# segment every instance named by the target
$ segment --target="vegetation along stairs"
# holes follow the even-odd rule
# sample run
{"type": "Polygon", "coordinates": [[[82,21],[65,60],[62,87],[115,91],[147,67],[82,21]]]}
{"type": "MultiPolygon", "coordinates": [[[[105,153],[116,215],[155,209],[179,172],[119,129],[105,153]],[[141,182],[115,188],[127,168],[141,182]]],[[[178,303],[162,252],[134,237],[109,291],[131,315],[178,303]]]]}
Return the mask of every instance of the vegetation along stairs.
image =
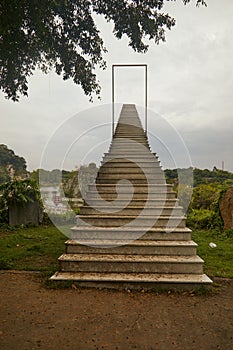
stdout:
{"type": "Polygon", "coordinates": [[[196,243],[191,240],[191,230],[186,227],[186,219],[183,213],[183,209],[179,204],[171,185],[166,184],[163,171],[156,154],[151,152],[146,133],[143,129],[136,109],[134,105],[123,105],[119,120],[110,147],[109,152],[104,154],[103,159],[95,183],[89,185],[84,204],[77,219],[77,225],[71,229],[71,237],[66,243],[66,251],[59,259],[60,268],[50,279],[55,280],[74,280],[81,286],[91,286],[105,288],[153,289],[154,288],[191,289],[204,285],[209,285],[213,282],[203,273],[203,260],[196,253],[196,243]]]}

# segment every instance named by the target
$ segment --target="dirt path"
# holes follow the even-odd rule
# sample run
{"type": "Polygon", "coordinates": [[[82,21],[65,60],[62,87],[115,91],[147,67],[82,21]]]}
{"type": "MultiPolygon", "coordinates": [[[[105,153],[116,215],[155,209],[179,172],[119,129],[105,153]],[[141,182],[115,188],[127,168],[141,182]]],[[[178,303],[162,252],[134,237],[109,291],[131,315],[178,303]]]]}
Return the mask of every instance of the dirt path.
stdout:
{"type": "Polygon", "coordinates": [[[187,293],[180,294],[176,293],[166,294],[126,292],[86,289],[71,289],[59,290],[45,289],[36,275],[28,273],[17,273],[0,271],[0,301],[1,305],[0,330],[0,350],[7,350],[59,349],[86,350],[92,349],[123,350],[139,349],[162,350],[178,349],[183,350],[214,350],[218,349],[227,350],[233,350],[233,280],[218,280],[221,286],[220,291],[214,294],[193,296],[187,293]]]}

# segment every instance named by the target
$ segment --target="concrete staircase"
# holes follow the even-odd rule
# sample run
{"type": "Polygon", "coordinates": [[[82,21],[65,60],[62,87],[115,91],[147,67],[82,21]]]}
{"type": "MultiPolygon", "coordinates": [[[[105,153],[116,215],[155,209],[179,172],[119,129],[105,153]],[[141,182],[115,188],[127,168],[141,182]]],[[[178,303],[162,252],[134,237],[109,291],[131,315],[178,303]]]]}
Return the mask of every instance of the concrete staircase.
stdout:
{"type": "Polygon", "coordinates": [[[147,137],[143,129],[134,105],[124,105],[115,132],[109,151],[104,156],[95,184],[90,184],[86,197],[85,202],[77,219],[77,225],[72,228],[71,238],[66,242],[66,252],[59,258],[60,270],[51,277],[52,280],[72,280],[78,282],[80,286],[90,286],[106,288],[154,289],[152,288],[193,289],[203,285],[208,286],[213,282],[203,272],[203,260],[196,255],[196,244],[191,239],[191,232],[186,226],[186,219],[173,191],[172,186],[167,185],[157,155],[151,152],[147,137]]]}

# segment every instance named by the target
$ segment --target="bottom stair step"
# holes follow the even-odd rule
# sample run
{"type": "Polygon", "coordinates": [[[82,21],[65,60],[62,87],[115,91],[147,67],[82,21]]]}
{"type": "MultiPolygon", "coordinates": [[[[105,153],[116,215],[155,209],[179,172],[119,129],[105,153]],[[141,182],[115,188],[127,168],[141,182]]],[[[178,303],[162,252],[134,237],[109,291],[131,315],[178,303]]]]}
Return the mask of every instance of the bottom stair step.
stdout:
{"type": "Polygon", "coordinates": [[[166,288],[179,290],[200,288],[202,286],[209,286],[212,284],[212,280],[205,274],[175,274],[133,273],[94,273],[89,272],[85,273],[73,272],[56,272],[50,279],[54,281],[72,281],[77,282],[80,287],[110,288],[121,289],[129,288],[127,289],[157,289],[166,288]]]}

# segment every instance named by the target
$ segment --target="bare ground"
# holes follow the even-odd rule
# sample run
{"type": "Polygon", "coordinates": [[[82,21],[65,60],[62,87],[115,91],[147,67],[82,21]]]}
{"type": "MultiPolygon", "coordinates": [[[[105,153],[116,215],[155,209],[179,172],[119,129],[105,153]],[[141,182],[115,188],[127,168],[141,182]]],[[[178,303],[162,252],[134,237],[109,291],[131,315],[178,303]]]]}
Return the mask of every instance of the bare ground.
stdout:
{"type": "Polygon", "coordinates": [[[31,273],[19,273],[7,271],[0,271],[0,301],[1,305],[0,328],[0,350],[9,350],[58,349],[87,350],[91,349],[124,350],[139,349],[168,350],[172,349],[189,350],[213,350],[217,349],[228,350],[233,350],[233,280],[223,279],[214,279],[219,285],[213,293],[196,295],[190,292],[180,293],[151,293],[87,289],[46,289],[42,284],[38,275],[31,273]]]}

